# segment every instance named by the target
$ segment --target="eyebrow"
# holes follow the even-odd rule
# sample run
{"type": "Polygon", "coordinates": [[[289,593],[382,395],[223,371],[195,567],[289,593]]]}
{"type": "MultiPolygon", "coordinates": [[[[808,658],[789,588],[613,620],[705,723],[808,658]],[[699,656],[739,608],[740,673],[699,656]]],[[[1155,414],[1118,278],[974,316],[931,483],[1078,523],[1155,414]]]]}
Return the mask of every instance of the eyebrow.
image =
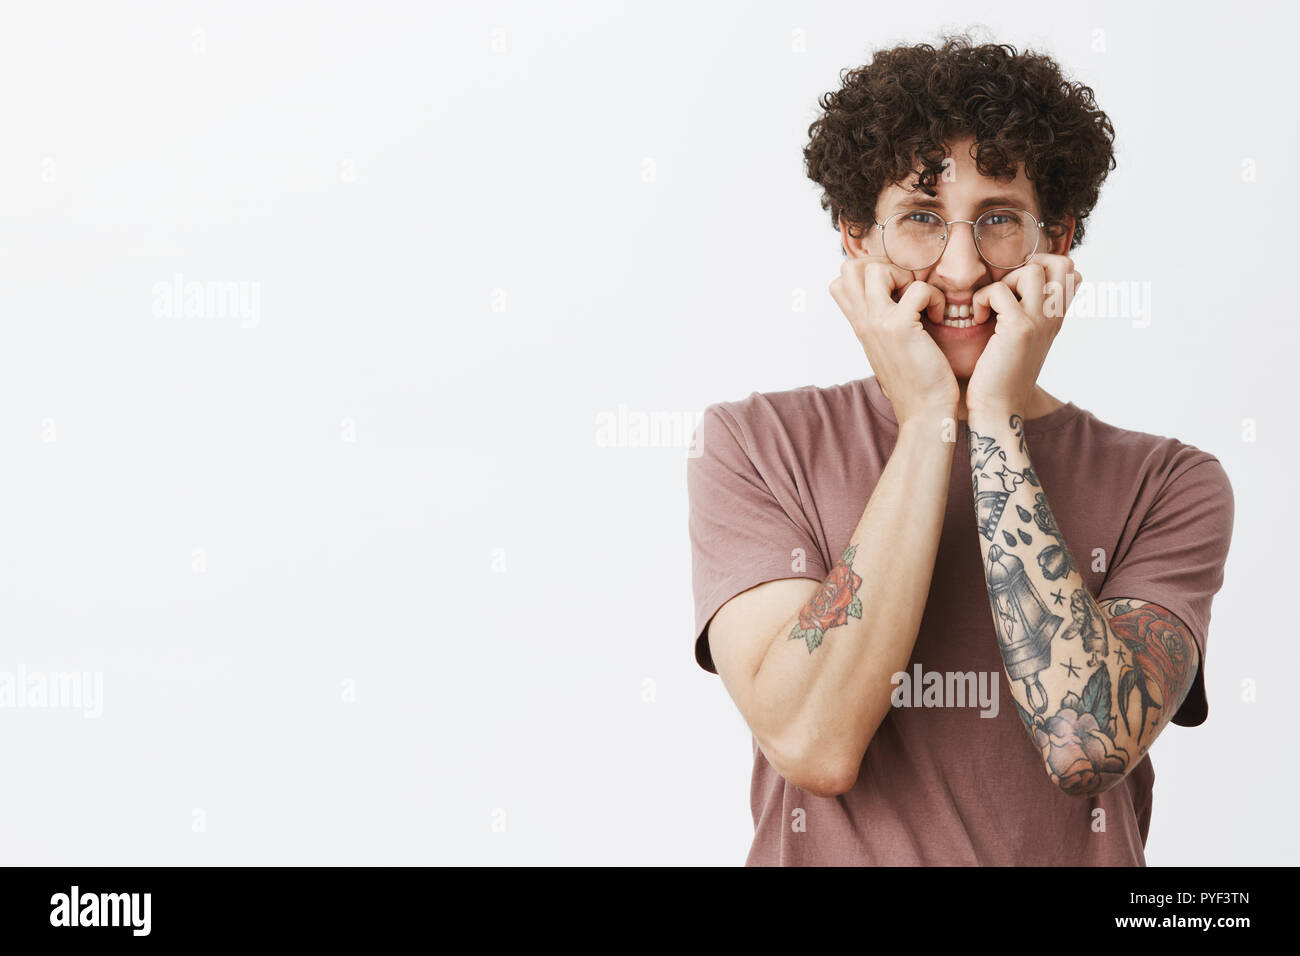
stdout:
{"type": "MultiPolygon", "coordinates": [[[[1004,206],[1018,208],[1026,208],[1024,198],[1004,195],[997,195],[982,199],[975,208],[980,209],[1004,206]]],[[[944,209],[945,205],[941,200],[923,195],[919,197],[900,200],[893,207],[895,211],[899,209],[917,207],[929,209],[944,209]]]]}

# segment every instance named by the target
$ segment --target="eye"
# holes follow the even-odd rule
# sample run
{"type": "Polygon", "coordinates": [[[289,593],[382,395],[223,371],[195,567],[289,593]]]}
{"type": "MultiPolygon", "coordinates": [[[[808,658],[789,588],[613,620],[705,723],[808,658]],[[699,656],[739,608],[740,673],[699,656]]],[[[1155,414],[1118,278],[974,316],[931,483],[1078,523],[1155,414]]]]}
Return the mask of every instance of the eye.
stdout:
{"type": "Polygon", "coordinates": [[[930,227],[943,225],[942,220],[935,214],[922,210],[913,210],[901,216],[900,219],[920,225],[930,227]]]}

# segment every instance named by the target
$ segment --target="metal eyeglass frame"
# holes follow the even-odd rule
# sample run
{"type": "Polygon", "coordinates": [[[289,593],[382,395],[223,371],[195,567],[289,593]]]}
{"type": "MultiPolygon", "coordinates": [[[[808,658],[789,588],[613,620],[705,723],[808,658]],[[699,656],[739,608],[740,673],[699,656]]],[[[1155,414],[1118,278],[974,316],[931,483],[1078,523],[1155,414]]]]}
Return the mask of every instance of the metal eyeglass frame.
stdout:
{"type": "Polygon", "coordinates": [[[917,271],[930,268],[942,258],[951,234],[950,226],[957,223],[967,223],[972,225],[973,234],[977,222],[990,214],[1001,211],[1012,211],[1028,215],[1038,228],[1034,248],[1023,261],[1015,266],[1004,266],[993,263],[984,255],[977,240],[975,244],[977,252],[984,261],[994,268],[1003,270],[1019,268],[1027,263],[1038,250],[1046,223],[1037,219],[1031,211],[1013,207],[995,207],[984,212],[975,220],[956,219],[952,220],[944,220],[931,210],[914,208],[900,210],[886,219],[885,223],[877,223],[873,221],[873,225],[880,231],[882,247],[890,261],[897,265],[889,254],[884,241],[884,231],[889,223],[901,215],[923,212],[934,215],[944,223],[945,229],[942,246],[933,261],[924,266],[916,267],[898,266],[909,271],[917,271]]]}

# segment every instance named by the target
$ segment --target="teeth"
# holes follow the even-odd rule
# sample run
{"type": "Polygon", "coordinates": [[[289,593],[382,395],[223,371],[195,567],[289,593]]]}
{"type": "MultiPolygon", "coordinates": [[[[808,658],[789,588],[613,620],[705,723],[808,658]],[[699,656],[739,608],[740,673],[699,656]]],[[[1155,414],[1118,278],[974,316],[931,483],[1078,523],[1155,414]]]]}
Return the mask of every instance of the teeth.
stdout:
{"type": "Polygon", "coordinates": [[[941,324],[947,327],[956,328],[969,328],[975,324],[972,314],[972,306],[968,304],[959,305],[949,304],[946,309],[946,317],[941,324]]]}

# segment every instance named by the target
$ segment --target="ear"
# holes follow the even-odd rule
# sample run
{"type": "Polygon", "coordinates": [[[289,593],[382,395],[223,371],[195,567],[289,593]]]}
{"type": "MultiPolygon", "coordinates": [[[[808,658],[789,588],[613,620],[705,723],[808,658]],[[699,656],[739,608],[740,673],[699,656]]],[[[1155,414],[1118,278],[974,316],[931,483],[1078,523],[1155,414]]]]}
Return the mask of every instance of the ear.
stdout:
{"type": "Polygon", "coordinates": [[[865,226],[848,222],[841,216],[840,225],[842,248],[849,257],[857,257],[873,255],[866,245],[874,227],[870,225],[865,226]]]}

